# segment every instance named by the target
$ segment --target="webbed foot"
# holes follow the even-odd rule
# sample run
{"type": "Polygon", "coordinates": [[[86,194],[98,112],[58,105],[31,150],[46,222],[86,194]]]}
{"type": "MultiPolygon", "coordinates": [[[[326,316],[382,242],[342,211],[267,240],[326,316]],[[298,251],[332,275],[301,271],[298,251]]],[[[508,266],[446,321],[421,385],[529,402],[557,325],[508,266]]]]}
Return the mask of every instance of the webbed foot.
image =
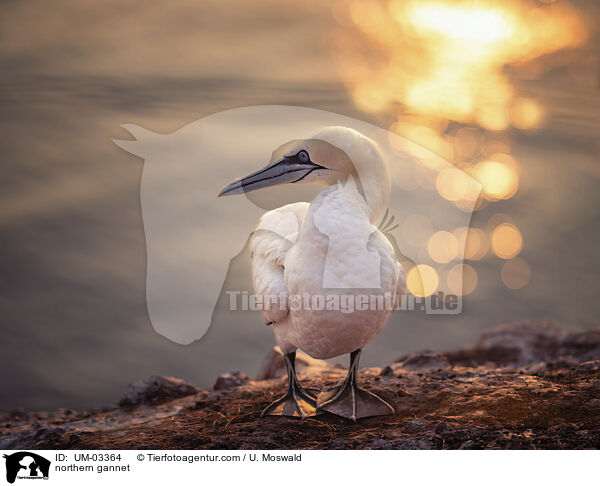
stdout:
{"type": "Polygon", "coordinates": [[[323,392],[318,396],[317,403],[317,411],[326,411],[354,421],[366,417],[386,415],[396,413],[391,405],[378,396],[358,386],[356,380],[358,372],[358,362],[361,350],[356,350],[351,355],[351,362],[348,374],[342,385],[323,392]]]}
{"type": "Polygon", "coordinates": [[[269,415],[297,417],[301,419],[308,417],[317,415],[317,398],[316,393],[313,393],[311,389],[304,389],[299,383],[296,376],[295,367],[295,352],[284,354],[286,362],[288,377],[288,389],[285,395],[268,405],[262,412],[260,417],[264,417],[269,415]]]}

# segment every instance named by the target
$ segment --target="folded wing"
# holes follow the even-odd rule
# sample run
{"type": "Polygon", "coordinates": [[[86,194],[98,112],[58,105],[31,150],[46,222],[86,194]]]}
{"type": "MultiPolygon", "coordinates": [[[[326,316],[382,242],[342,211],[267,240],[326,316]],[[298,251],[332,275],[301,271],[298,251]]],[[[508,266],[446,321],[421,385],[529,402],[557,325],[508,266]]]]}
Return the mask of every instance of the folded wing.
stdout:
{"type": "Polygon", "coordinates": [[[255,294],[262,298],[263,306],[262,312],[265,322],[269,324],[279,322],[289,314],[288,290],[284,280],[285,256],[296,241],[299,229],[303,223],[309,207],[308,203],[300,202],[287,205],[265,213],[261,218],[250,240],[250,249],[252,253],[252,275],[255,294]]]}

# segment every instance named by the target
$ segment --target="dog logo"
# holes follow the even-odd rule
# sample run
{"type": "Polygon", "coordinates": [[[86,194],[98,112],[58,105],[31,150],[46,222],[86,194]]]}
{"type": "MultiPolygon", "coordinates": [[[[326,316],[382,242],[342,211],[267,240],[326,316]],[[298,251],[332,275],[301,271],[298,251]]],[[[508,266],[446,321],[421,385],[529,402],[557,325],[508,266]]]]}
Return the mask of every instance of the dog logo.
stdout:
{"type": "Polygon", "coordinates": [[[50,466],[51,462],[47,459],[35,453],[26,452],[19,452],[8,455],[4,454],[6,469],[6,478],[9,483],[14,483],[17,478],[22,479],[48,479],[50,466]]]}

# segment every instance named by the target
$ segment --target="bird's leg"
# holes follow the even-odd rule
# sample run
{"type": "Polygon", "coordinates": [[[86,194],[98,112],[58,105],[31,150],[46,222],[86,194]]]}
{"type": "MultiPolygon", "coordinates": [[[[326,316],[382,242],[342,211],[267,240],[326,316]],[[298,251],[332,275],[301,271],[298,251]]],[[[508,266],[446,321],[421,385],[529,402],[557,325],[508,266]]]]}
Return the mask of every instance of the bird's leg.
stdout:
{"type": "Polygon", "coordinates": [[[393,407],[376,395],[358,386],[357,383],[358,367],[361,350],[359,349],[351,353],[351,361],[347,376],[342,385],[321,393],[318,397],[317,406],[317,411],[326,411],[346,418],[355,421],[361,418],[373,416],[385,415],[394,413],[393,407]]]}
{"type": "Polygon", "coordinates": [[[296,376],[295,363],[296,351],[284,355],[287,369],[288,381],[288,388],[286,394],[266,407],[263,411],[261,417],[269,415],[279,415],[303,418],[316,415],[316,395],[301,387],[296,376]]]}

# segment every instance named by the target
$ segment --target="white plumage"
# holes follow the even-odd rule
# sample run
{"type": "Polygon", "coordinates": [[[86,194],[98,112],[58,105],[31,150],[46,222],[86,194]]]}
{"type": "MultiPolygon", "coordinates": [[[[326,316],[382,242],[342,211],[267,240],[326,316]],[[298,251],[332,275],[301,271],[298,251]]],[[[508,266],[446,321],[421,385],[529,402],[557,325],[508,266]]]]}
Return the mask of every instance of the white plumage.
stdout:
{"type": "MultiPolygon", "coordinates": [[[[380,332],[388,321],[391,310],[383,308],[371,308],[351,311],[307,306],[294,298],[320,296],[324,298],[355,299],[359,294],[374,298],[388,296],[394,297],[404,289],[404,274],[396,259],[393,247],[387,239],[374,225],[380,219],[388,204],[390,192],[390,177],[387,164],[374,142],[356,131],[341,127],[328,127],[299,142],[279,161],[227,186],[220,195],[240,193],[279,183],[318,183],[326,186],[311,203],[290,204],[263,214],[250,240],[254,291],[265,300],[272,296],[279,296],[279,300],[262,311],[266,323],[272,326],[278,344],[288,357],[299,348],[315,358],[325,359],[353,352],[353,363],[344,389],[333,398],[329,397],[323,408],[350,418],[387,413],[391,407],[381,399],[357,387],[355,382],[359,351],[380,332]],[[356,387],[351,396],[351,412],[339,411],[340,406],[325,408],[331,401],[343,402],[350,386],[356,387]],[[379,401],[361,416],[355,397],[357,393],[363,393],[364,403],[370,398],[379,401]]],[[[283,410],[291,403],[296,403],[300,417],[311,404],[298,403],[297,395],[304,393],[297,383],[292,361],[288,363],[291,387],[287,395],[266,409],[264,413],[294,415],[283,410]]],[[[305,401],[311,402],[311,394],[304,394],[305,401]]]]}
{"type": "MultiPolygon", "coordinates": [[[[266,298],[273,295],[285,296],[296,295],[355,296],[359,294],[380,295],[395,295],[404,286],[404,274],[396,260],[393,248],[385,236],[370,223],[366,213],[353,213],[349,211],[356,201],[348,200],[348,207],[326,202],[326,196],[332,190],[326,187],[310,205],[303,203],[291,204],[268,212],[261,219],[250,241],[250,248],[252,252],[252,273],[255,293],[266,298]],[[360,276],[365,264],[353,250],[353,236],[361,244],[360,236],[366,226],[371,235],[366,248],[380,257],[381,288],[365,291],[360,284],[360,276]],[[336,248],[337,252],[328,254],[329,238],[318,230],[314,221],[314,213],[318,210],[325,211],[337,225],[346,245],[336,248]],[[323,274],[326,260],[333,267],[341,288],[323,288],[323,274]],[[325,207],[321,204],[325,198],[325,207]]],[[[285,354],[299,348],[315,358],[326,359],[348,353],[365,346],[383,329],[389,317],[390,311],[374,310],[347,312],[335,310],[290,309],[289,302],[282,307],[279,303],[262,311],[265,321],[271,323],[278,344],[285,354]]]]}
{"type": "MultiPolygon", "coordinates": [[[[316,140],[324,141],[344,152],[328,151],[328,156],[338,158],[337,168],[343,181],[324,188],[310,205],[306,203],[290,204],[268,212],[261,219],[250,241],[250,247],[253,255],[252,268],[254,288],[258,295],[305,295],[356,295],[362,292],[365,273],[373,272],[373,261],[362,247],[367,243],[367,251],[379,256],[380,288],[369,288],[369,295],[395,295],[404,286],[404,274],[396,260],[393,248],[387,239],[371,222],[386,208],[389,197],[389,178],[385,161],[372,141],[350,129],[333,127],[320,131],[290,153],[305,148],[315,162],[322,164],[331,164],[332,160],[318,160],[311,149],[316,140]],[[326,264],[335,277],[336,288],[324,288],[323,276],[326,264]],[[355,184],[352,173],[358,174],[359,184],[365,187],[364,198],[355,184]],[[332,237],[339,234],[339,242],[332,248],[332,237]],[[326,235],[318,227],[326,226],[326,235]],[[348,157],[353,167],[347,165],[348,157]]],[[[283,352],[289,352],[299,348],[315,358],[330,358],[362,348],[380,332],[388,320],[390,311],[373,310],[344,313],[337,311],[302,309],[291,310],[284,304],[262,311],[266,322],[272,323],[277,341],[283,352]]]]}

